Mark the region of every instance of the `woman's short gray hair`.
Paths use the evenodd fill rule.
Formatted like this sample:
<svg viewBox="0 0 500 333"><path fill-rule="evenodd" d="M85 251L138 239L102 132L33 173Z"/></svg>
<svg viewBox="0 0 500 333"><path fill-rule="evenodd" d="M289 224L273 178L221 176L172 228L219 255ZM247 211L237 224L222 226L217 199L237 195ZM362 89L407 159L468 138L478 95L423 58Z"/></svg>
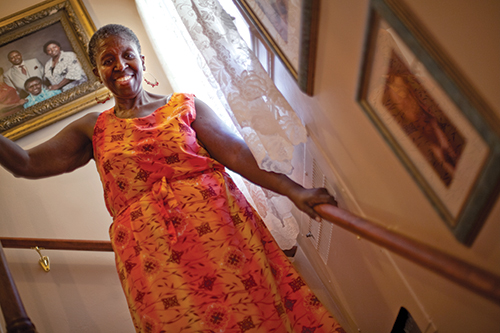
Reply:
<svg viewBox="0 0 500 333"><path fill-rule="evenodd" d="M138 49L139 55L141 52L141 48L140 43L137 37L134 32L130 29L122 25L116 24L109 24L102 27L95 32L92 37L89 43L88 48L88 52L91 63L93 67L96 67L96 58L98 45L99 41L103 40L111 36L118 36L134 43Z"/></svg>

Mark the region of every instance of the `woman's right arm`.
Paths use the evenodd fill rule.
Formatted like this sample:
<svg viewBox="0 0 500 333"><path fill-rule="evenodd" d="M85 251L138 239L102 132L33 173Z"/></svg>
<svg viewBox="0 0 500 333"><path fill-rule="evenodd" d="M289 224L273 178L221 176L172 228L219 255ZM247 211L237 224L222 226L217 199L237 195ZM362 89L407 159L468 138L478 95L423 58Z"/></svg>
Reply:
<svg viewBox="0 0 500 333"><path fill-rule="evenodd" d="M25 150L14 142L0 135L0 164L15 176L20 177L34 179L48 177L61 174L72 171L88 163L93 156L92 137L93 130L98 114L96 113L91 113L71 123L67 126L51 139L31 149Z"/></svg>

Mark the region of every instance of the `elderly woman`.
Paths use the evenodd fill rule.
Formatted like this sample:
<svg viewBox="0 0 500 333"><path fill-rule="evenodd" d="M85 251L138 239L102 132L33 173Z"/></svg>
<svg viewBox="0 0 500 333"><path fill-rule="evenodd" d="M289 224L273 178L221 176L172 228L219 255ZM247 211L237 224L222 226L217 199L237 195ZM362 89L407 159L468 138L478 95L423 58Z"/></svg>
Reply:
<svg viewBox="0 0 500 333"><path fill-rule="evenodd" d="M44 52L52 58L45 63L45 78L49 80L50 83L49 90L59 90L66 91L87 81L87 77L82 68L74 52L66 52L61 50L61 46L59 42L52 40L44 44L43 49Z"/></svg>
<svg viewBox="0 0 500 333"><path fill-rule="evenodd" d="M264 171L260 169L245 143L227 129L208 106L190 94L177 93L166 96L152 94L142 89L144 62L139 42L133 32L121 25L107 25L98 30L89 43L89 55L96 75L114 95L115 107L101 113L89 114L69 125L48 142L26 151L0 135L0 163L15 175L31 178L45 177L71 171L94 159L101 177L107 207L113 218L110 233L116 260L117 269L137 332L238 332L252 329L256 332L343 332L342 328L320 303L277 245L257 213L249 204L225 171L225 165L255 183L288 197L302 210L314 218L319 218L313 206L324 203L337 204L325 189L306 189L283 175Z"/></svg>

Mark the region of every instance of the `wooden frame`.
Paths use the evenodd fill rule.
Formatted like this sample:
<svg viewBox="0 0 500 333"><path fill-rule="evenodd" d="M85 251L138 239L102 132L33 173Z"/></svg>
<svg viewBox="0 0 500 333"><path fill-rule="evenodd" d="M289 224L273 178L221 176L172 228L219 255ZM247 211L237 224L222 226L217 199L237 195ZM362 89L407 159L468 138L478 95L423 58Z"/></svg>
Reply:
<svg viewBox="0 0 500 333"><path fill-rule="evenodd" d="M239 9L255 28L294 78L302 91L311 96L313 95L316 52L319 15L319 0L300 0L300 6L294 5L291 1L269 0L233 0Z"/></svg>
<svg viewBox="0 0 500 333"><path fill-rule="evenodd" d="M87 54L87 45L91 36L95 32L95 27L89 15L80 0L49 0L4 18L0 20L0 66L5 68L5 75L12 65L9 61L7 56L12 50L16 50L23 55L24 62L35 59L44 66L50 57L44 53L43 46L48 40L57 40L61 45L61 50L74 53L87 78L86 81L53 97L46 99L26 108L21 105L13 109L9 108L3 108L4 112L0 113L0 132L5 136L14 140L37 130L54 122L76 113L96 104L95 98L102 99L107 93L107 89L100 84L92 72L92 67ZM18 88L18 92L22 97L25 92ZM35 65L34 70L39 68ZM45 78L44 83L48 84Z"/></svg>
<svg viewBox="0 0 500 333"><path fill-rule="evenodd" d="M357 99L369 117L429 199L458 240L467 245L472 244L498 194L500 185L500 122L491 109L461 74L449 58L439 48L431 36L400 1L390 0L371 0L371 10Z"/></svg>

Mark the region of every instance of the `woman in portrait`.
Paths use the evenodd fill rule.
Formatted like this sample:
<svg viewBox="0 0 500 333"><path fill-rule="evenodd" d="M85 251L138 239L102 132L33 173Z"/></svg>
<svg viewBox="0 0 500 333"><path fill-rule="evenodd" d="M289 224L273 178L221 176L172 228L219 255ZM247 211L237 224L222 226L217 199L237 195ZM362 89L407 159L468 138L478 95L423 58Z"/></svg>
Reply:
<svg viewBox="0 0 500 333"><path fill-rule="evenodd" d="M16 112L22 109L22 105L27 101L20 98L16 90L10 86L5 83L3 78L4 70L0 66L0 117L8 115Z"/></svg>
<svg viewBox="0 0 500 333"><path fill-rule="evenodd" d="M45 63L45 78L49 80L50 83L49 90L62 90L62 92L66 91L81 84L88 80L75 53L68 51L62 51L60 43L54 40L51 40L44 44L43 49L44 52L52 58Z"/></svg>
<svg viewBox="0 0 500 333"><path fill-rule="evenodd" d="M34 76L25 81L25 89L29 94L26 99L27 102L24 104L24 108L27 108L61 93L61 90L48 90L44 85L41 78Z"/></svg>

